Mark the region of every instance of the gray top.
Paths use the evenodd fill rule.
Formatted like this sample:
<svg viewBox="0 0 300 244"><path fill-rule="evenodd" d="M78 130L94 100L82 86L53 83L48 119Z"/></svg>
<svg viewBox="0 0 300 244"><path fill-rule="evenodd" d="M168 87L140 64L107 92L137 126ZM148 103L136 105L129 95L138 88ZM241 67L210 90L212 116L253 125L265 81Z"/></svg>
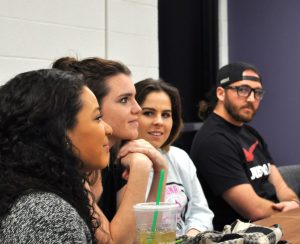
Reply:
<svg viewBox="0 0 300 244"><path fill-rule="evenodd" d="M92 243L91 234L87 226L74 207L60 197L52 193L40 192L36 192L21 197L14 203L10 213L2 222L3 227L0 231L0 243L4 244L25 243L46 243L50 244L55 243Z"/></svg>

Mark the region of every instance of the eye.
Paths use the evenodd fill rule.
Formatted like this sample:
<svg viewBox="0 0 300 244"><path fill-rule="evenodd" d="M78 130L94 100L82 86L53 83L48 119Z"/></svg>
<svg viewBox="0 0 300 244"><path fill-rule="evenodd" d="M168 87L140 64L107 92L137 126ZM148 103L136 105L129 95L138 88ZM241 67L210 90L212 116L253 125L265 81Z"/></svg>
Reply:
<svg viewBox="0 0 300 244"><path fill-rule="evenodd" d="M264 90L262 89L256 89L255 92L256 94L260 95L264 94Z"/></svg>
<svg viewBox="0 0 300 244"><path fill-rule="evenodd" d="M265 91L262 89L256 89L255 92L256 98L260 100L263 98Z"/></svg>
<svg viewBox="0 0 300 244"><path fill-rule="evenodd" d="M141 113L145 116L149 117L153 115L153 112L151 111L144 111Z"/></svg>
<svg viewBox="0 0 300 244"><path fill-rule="evenodd" d="M128 104L129 98L128 97L124 97L120 99L120 103L126 104L127 102Z"/></svg>
<svg viewBox="0 0 300 244"><path fill-rule="evenodd" d="M240 92L244 94L248 94L251 90L251 88L246 86L242 86L240 87L239 88L239 92Z"/></svg>
<svg viewBox="0 0 300 244"><path fill-rule="evenodd" d="M171 113L167 112L163 113L162 112L162 117L165 118L170 118L171 117Z"/></svg>
<svg viewBox="0 0 300 244"><path fill-rule="evenodd" d="M96 116L95 120L99 121L103 121L102 120L103 115L100 114Z"/></svg>

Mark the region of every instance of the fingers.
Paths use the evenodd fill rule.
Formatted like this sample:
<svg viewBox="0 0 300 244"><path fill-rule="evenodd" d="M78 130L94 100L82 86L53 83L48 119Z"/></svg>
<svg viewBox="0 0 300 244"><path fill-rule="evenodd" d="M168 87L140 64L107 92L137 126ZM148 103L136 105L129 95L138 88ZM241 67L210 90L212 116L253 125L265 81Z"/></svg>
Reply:
<svg viewBox="0 0 300 244"><path fill-rule="evenodd" d="M284 201L279 203L273 204L272 208L273 206L273 209L284 212L285 211L292 210L290 209L298 208L299 206L295 201L295 203L292 201Z"/></svg>
<svg viewBox="0 0 300 244"><path fill-rule="evenodd" d="M138 163L139 164L148 164L152 166L152 162L145 154L139 153L129 153L123 157L121 157L121 164L126 167L130 167L134 164Z"/></svg>
<svg viewBox="0 0 300 244"><path fill-rule="evenodd" d="M128 153L132 153L136 152L141 153L147 155L150 159L151 155L153 157L157 151L150 143L142 139L138 139L140 140L135 140L127 142L120 150L118 154L118 158L126 156Z"/></svg>
<svg viewBox="0 0 300 244"><path fill-rule="evenodd" d="M162 169L167 169L167 165L166 161L160 152L148 142L142 139L138 139L140 140L135 140L127 142L120 150L117 157L121 158L125 157L130 154L133 153L140 153L145 155L150 159L153 164L153 168L155 171L159 171Z"/></svg>
<svg viewBox="0 0 300 244"><path fill-rule="evenodd" d="M281 211L283 210L285 206L283 202L279 202L281 203L276 203L272 205L272 207L274 210Z"/></svg>
<svg viewBox="0 0 300 244"><path fill-rule="evenodd" d="M129 176L130 172L129 173L129 168L127 168L127 169L123 171L122 176L122 178L128 181Z"/></svg>
<svg viewBox="0 0 300 244"><path fill-rule="evenodd" d="M125 146L127 147L122 147L119 152L118 154L118 158L121 158L126 156L127 154L132 153L140 153L144 154L148 156L148 155L152 153L150 153L150 149L149 148L137 147Z"/></svg>

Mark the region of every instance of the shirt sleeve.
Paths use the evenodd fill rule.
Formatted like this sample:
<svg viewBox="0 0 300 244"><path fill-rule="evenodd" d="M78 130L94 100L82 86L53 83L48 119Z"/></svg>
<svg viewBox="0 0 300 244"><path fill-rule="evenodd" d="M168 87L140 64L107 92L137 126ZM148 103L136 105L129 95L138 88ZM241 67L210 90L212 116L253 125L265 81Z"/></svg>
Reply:
<svg viewBox="0 0 300 244"><path fill-rule="evenodd" d="M196 170L190 158L188 158L190 167L193 170L190 170L189 188L188 195L189 199L188 208L186 216L186 232L193 228L197 229L202 232L209 230L213 230L212 220L214 216L213 212L209 209L208 204L199 181L196 174Z"/></svg>
<svg viewBox="0 0 300 244"><path fill-rule="evenodd" d="M4 235L6 235L5 239L5 243L45 243L52 244L73 243L91 243L91 235L83 220L71 205L59 197L53 194L42 194L38 195L34 194L33 196L26 197L15 206L12 210L12 214L10 214L7 220Z"/></svg>
<svg viewBox="0 0 300 244"><path fill-rule="evenodd" d="M202 188L196 174L196 169L191 159L186 152L177 148L173 148L175 149L179 156L175 158L180 158L180 162L178 162L180 168L179 172L183 181L184 188L185 188L188 199L187 211L185 215L185 234L189 230L194 228L202 232L213 229L212 220L214 216L213 212L210 210Z"/></svg>

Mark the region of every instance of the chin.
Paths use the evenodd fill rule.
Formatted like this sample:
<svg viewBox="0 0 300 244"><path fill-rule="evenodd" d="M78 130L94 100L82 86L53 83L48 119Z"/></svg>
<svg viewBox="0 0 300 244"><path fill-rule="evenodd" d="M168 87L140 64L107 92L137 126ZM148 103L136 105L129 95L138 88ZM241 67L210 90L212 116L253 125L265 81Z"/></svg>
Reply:
<svg viewBox="0 0 300 244"><path fill-rule="evenodd" d="M241 122L247 123L251 121L253 117L252 116L244 117L246 116L242 117L241 118Z"/></svg>
<svg viewBox="0 0 300 244"><path fill-rule="evenodd" d="M148 141L151 145L157 149L159 149L162 145L163 143L157 141L153 141L149 140Z"/></svg>
<svg viewBox="0 0 300 244"><path fill-rule="evenodd" d="M106 168L109 164L107 161L105 163L104 161L101 165L100 163L98 170L99 168L101 170Z"/></svg>
<svg viewBox="0 0 300 244"><path fill-rule="evenodd" d="M137 139L138 135L138 133L136 132L129 134L126 136L124 136L125 140L133 140Z"/></svg>

